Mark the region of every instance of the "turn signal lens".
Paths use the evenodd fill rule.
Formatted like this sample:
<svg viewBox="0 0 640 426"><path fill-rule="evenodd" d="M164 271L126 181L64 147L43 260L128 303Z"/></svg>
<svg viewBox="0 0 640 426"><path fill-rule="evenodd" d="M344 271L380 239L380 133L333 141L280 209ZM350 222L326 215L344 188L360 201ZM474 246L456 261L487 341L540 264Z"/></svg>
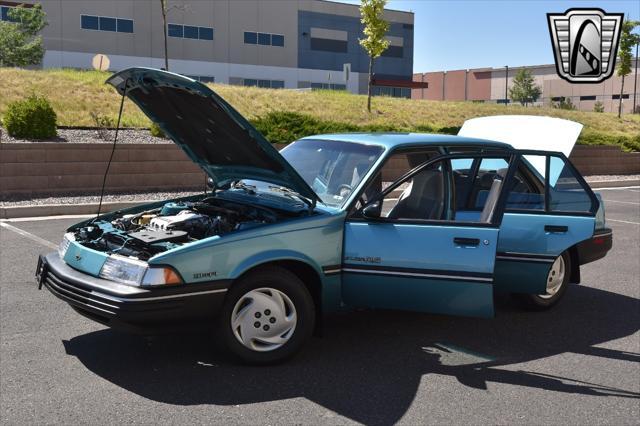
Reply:
<svg viewBox="0 0 640 426"><path fill-rule="evenodd" d="M142 281L141 285L144 286L172 285L181 284L183 283L180 277L172 268L168 267L150 267L146 272Z"/></svg>

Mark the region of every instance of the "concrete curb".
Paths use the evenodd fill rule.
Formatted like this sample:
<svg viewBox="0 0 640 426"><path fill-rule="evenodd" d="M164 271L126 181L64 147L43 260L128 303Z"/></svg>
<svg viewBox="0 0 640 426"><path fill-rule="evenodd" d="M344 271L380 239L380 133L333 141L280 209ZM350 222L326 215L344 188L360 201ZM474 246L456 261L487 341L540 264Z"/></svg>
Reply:
<svg viewBox="0 0 640 426"><path fill-rule="evenodd" d="M93 214L97 213L98 203L85 203L81 204L52 204L44 205L20 206L0 207L0 219L6 219L30 217L52 216L63 215L74 215ZM133 207L138 205L150 203L157 200L144 200L132 202L103 202L101 212L106 212Z"/></svg>
<svg viewBox="0 0 640 426"><path fill-rule="evenodd" d="M74 215L93 214L97 213L98 203L84 203L82 204L57 204L41 205L0 207L0 219L8 219L30 217L55 216L62 215ZM640 180L625 180L621 181L608 181L590 182L589 184L593 189L635 186L640 186ZM104 202L102 206L102 211L106 212L133 207L138 205L150 203L159 200L141 200L130 202ZM394 191L397 197L402 191Z"/></svg>

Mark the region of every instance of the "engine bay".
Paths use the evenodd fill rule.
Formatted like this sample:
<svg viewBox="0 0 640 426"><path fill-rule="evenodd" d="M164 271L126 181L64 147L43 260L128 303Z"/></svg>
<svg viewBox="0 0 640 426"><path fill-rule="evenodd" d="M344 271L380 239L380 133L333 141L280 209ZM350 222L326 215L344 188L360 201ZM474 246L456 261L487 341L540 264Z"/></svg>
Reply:
<svg viewBox="0 0 640 426"><path fill-rule="evenodd" d="M109 220L94 220L74 230L74 240L84 246L98 251L146 260L157 254L194 241L277 222L283 219L300 215L289 212L279 211L262 206L243 204L209 197L198 201L169 202L160 207L133 214L117 214Z"/></svg>

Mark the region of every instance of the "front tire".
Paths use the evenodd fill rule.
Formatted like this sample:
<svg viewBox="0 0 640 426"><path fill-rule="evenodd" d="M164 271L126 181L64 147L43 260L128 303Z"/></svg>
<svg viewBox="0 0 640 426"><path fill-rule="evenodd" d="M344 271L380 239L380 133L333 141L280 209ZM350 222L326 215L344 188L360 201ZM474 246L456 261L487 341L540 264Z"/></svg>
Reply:
<svg viewBox="0 0 640 426"><path fill-rule="evenodd" d="M569 285L571 273L571 258L568 252L566 251L559 256L555 260L551 267L546 280L546 293L537 295L535 294L521 294L517 295L520 300L528 309L541 311L549 309L557 304L562 298L566 292Z"/></svg>
<svg viewBox="0 0 640 426"><path fill-rule="evenodd" d="M224 304L220 318L221 333L225 344L230 352L245 363L263 365L281 362L297 353L312 334L315 321L315 308L312 297L304 284L296 275L285 269L277 267L266 267L249 273L231 287Z"/></svg>

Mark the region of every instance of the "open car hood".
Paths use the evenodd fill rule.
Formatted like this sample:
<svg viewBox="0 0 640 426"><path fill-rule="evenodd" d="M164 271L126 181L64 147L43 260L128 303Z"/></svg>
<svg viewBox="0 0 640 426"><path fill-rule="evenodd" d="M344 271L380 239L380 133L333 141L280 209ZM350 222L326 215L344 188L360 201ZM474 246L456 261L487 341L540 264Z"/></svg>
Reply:
<svg viewBox="0 0 640 426"><path fill-rule="evenodd" d="M514 115L506 115L502 116L493 116L476 118L465 121L458 134L460 136L484 139L510 144L514 149L552 151L561 152L568 157L574 146L583 127L580 123L562 119L542 116Z"/></svg>
<svg viewBox="0 0 640 426"><path fill-rule="evenodd" d="M126 91L126 95L181 148L196 163L220 186L242 179L265 181L291 189L313 202L319 198L296 171L258 131L231 106L207 86L181 75L150 68L129 68L113 75L105 82L116 88L121 95Z"/></svg>

